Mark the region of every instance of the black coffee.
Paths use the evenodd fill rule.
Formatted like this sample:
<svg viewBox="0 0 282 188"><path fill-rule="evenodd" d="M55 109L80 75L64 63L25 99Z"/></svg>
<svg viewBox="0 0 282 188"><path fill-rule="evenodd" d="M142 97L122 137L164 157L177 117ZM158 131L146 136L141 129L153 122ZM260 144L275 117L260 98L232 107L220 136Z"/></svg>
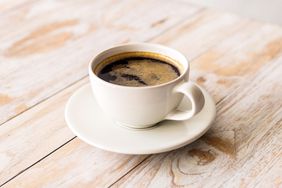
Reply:
<svg viewBox="0 0 282 188"><path fill-rule="evenodd" d="M165 61L152 57L146 57L142 56L135 56L125 57L110 61L109 59L104 63L102 62L101 64L105 64L97 73L98 77L108 82L115 84L127 86L138 87L150 86L162 84L170 81L175 79L180 76L180 72L178 68L169 61Z"/></svg>

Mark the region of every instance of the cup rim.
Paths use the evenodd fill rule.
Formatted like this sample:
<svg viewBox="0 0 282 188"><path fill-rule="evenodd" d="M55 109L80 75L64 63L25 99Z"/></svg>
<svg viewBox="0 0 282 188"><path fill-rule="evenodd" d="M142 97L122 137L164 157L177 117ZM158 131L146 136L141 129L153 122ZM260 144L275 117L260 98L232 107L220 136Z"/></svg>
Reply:
<svg viewBox="0 0 282 188"><path fill-rule="evenodd" d="M92 77L100 82L109 86L118 88L122 89L141 90L148 89L166 87L164 86L170 85L178 81L183 79L190 67L190 64L187 58L180 52L172 48L159 44L154 43L138 42L130 42L132 43L127 43L123 44L115 45L110 48L103 50L96 55L90 62L88 66L88 70L89 76L93 76ZM120 85L111 83L104 80L98 77L94 72L92 68L92 66L96 58L101 55L105 52L111 50L115 49L113 48L118 48L126 46L134 46L136 45L140 45L153 46L159 48L166 49L172 51L173 51L179 55L184 59L187 64L187 65L184 69L184 70L179 77L168 82L163 83L158 85L147 86L141 87L136 87Z"/></svg>

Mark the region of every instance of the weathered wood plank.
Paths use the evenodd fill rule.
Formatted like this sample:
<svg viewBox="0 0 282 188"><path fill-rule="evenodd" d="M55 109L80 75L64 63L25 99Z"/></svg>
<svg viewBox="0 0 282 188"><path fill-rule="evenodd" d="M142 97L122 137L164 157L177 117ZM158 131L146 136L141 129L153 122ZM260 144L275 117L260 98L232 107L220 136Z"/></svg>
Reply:
<svg viewBox="0 0 282 188"><path fill-rule="evenodd" d="M87 64L96 53L115 44L131 41L142 41L147 40L155 36L178 23L189 16L195 14L200 8L193 6L187 6L187 4L168 1L130 1L128 0L115 3L109 0L103 1L94 1L87 0L83 1L36 1L8 14L1 18L0 27L5 29L0 29L0 38L1 42L0 49L0 124L4 122L56 93L70 84L86 75ZM158 7L162 5L160 9L152 9L152 7Z"/></svg>
<svg viewBox="0 0 282 188"><path fill-rule="evenodd" d="M233 97L238 98L238 91L242 90L246 92L249 90L243 88L251 88L258 83L258 81L252 81L257 75L263 75L262 73L264 68L270 67L269 70L279 70L273 66L271 60L278 58L281 55L281 40L279 38L281 36L281 29L273 26L249 22L246 26L247 21L242 21L242 25L246 25L239 29L235 29L229 25L226 25L226 19L218 19L224 26L220 27L220 24L218 23L217 29L212 29L204 35L202 31L197 28L201 27L204 31L211 27L213 28L209 20L198 25L197 22L192 23L192 19L168 33L164 33L163 36L153 41L162 43L164 39L164 44L180 49L180 47L185 54L193 57L192 60L192 80L198 80L198 82L204 85L214 95L221 93L216 98L219 103L219 115L225 119L217 120L213 128L204 138L182 149L170 153L155 155L146 160L143 164L123 179L117 185L142 185L139 183L157 185L161 183L159 180L164 179L164 183L160 186L171 185L171 178L174 178L175 185L186 185L192 181L201 183L201 178L210 176L215 177L216 174L227 173L226 177L236 171L232 165L238 160L238 135L241 134L247 138L249 131L249 128L240 133L238 133L234 126L248 126L247 122L252 120L252 116L247 121L243 118L240 121L232 122L236 120L232 119L234 112L237 109L232 106L229 110L227 108L230 103L238 107L241 103L237 104L236 100L232 102ZM95 149L90 147L82 151L79 148L83 147L83 143L73 140L70 143L41 161L40 163L36 164L7 184L8 187L13 187L19 185L23 187L28 186L25 182L35 181L37 186L58 185L63 182L63 185L69 186L67 181L74 171L79 174L88 169L88 163L85 161L85 156L88 156ZM60 168L56 166L67 157L71 161L74 155L77 163L72 165L72 169L66 169L63 176L51 182L44 174L56 173L61 174ZM97 177L95 168L91 168L86 176L77 177L72 180L71 185L78 185L82 182L88 185L93 183L93 178ZM206 39L211 41L202 46L207 52L202 51L199 53L197 51L201 50L201 46L195 48L185 48L186 44L190 41L186 39L191 31L196 39L197 38L199 42ZM216 32L231 29L233 32L225 35L225 38L220 38L220 34L217 40L212 40L210 36L219 34ZM241 62L245 62L238 67L238 75L234 74L234 71L231 69L224 74L218 74L226 68L231 67ZM247 105L241 109L243 114L248 114ZM260 116L253 116L257 118L255 124L261 120L270 121L271 119L260 119ZM251 65L256 65L256 69L251 68L241 70L241 67L250 67ZM252 95L246 98L246 95L240 96L249 102ZM166 40L166 36L169 37L175 33L177 37ZM95 183L96 186L105 185L105 181ZM267 133L268 129L264 129L260 135L262 136ZM217 18L231 16L218 14ZM238 111L236 118L241 117L241 111ZM214 54L212 52L216 51L219 55L213 56L209 54ZM23 154L17 156L17 160L20 160ZM218 170L214 176L212 176L213 170ZM271 51L267 51L269 46L273 46ZM136 160L136 163L130 167L133 167L141 160ZM277 74L269 78L270 82ZM258 43L257 40L263 38L264 40ZM182 34L178 32L183 27ZM203 176L196 173L202 173L204 171ZM209 27L205 27L203 25L208 24ZM273 100L278 101L277 96ZM19 142L15 138L15 144ZM191 177L191 171L195 174ZM197 37L197 33L202 37ZM33 140L33 136L28 139ZM69 148L73 148L69 153ZM197 40L194 40L194 43L197 43ZM208 45L208 48L205 48L205 45ZM261 114L265 108L260 111ZM252 83L250 87L246 87ZM230 167L230 171L226 171ZM241 22L238 20L238 25ZM45 102L50 102L52 99ZM103 160L109 157L104 157ZM173 166L171 171L170 166ZM256 95L258 98L260 95ZM268 123L274 123L274 121ZM252 124L252 127L256 125ZM7 139L5 135L4 139ZM277 168L273 169L277 171ZM254 138L255 132L253 133ZM206 14L203 12L201 14ZM199 30L196 32L194 30ZM233 126L228 126L234 124Z"/></svg>

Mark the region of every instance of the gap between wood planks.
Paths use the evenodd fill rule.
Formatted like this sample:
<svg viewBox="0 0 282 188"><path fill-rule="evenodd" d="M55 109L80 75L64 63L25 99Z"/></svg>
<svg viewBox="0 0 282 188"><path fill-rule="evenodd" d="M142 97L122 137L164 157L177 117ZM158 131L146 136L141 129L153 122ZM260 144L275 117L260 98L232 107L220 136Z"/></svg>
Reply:
<svg viewBox="0 0 282 188"><path fill-rule="evenodd" d="M113 186L128 174L132 172L133 170L139 166L153 155L149 155L147 156L136 165L124 174L121 176L115 181L110 185L108 186L109 188Z"/></svg>
<svg viewBox="0 0 282 188"><path fill-rule="evenodd" d="M22 114L49 99L57 95L62 92L66 89L87 78L88 76L89 75L84 75L84 76L62 88L50 95L43 99L39 101L35 104L31 106L23 111L19 113L14 116L10 117L9 119L4 122L0 124L0 127L4 124ZM34 163L30 165L13 176L2 184L1 183L0 188L21 174L27 170L40 162L64 146L72 141L77 137L75 136L63 144L46 155ZM144 42L149 42L156 38L173 29L179 25L181 25L186 19L204 11L208 9L205 8L199 8L196 12L190 15L183 17L184 18L180 20L171 26L157 34L157 35L151 37L145 40ZM138 166L144 161L152 155L150 155L147 157L130 170L125 174L125 175ZM122 175L121 179L123 177Z"/></svg>
<svg viewBox="0 0 282 188"><path fill-rule="evenodd" d="M25 171L29 169L43 160L58 150L70 142L76 138L76 136L72 138L60 146L54 150L52 151L48 154L37 161L31 165L22 170L12 177L2 184L0 186L1 187L3 186L10 181L16 177L21 174Z"/></svg>
<svg viewBox="0 0 282 188"><path fill-rule="evenodd" d="M81 81L86 78L87 78L87 75L86 75L82 77L70 84L69 84L62 88L52 94L48 96L44 99L41 100L27 108L21 112L17 114L16 115L11 117L2 123L0 125L1 126L8 122L9 121L24 113L29 110L38 105L46 101L52 97L55 96L63 91L68 88L74 85L80 81Z"/></svg>

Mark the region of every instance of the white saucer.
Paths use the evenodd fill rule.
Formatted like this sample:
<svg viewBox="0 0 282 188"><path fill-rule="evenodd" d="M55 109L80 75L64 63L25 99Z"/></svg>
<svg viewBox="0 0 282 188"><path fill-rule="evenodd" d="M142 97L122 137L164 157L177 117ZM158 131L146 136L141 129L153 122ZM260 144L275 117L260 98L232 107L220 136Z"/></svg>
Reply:
<svg viewBox="0 0 282 188"><path fill-rule="evenodd" d="M118 125L101 111L94 98L89 84L87 84L74 93L67 103L65 111L65 118L68 125L72 132L82 140L89 144L104 150L120 153L129 154L150 154L163 152L177 149L194 141L200 137L210 128L211 124L215 118L216 112L215 105L210 95L204 89L200 87L204 94L205 98L205 105L202 111L194 117L185 121L164 121L148 129L137 130L125 128ZM188 109L190 107L190 103L184 100L181 103L180 108L184 108Z"/></svg>

